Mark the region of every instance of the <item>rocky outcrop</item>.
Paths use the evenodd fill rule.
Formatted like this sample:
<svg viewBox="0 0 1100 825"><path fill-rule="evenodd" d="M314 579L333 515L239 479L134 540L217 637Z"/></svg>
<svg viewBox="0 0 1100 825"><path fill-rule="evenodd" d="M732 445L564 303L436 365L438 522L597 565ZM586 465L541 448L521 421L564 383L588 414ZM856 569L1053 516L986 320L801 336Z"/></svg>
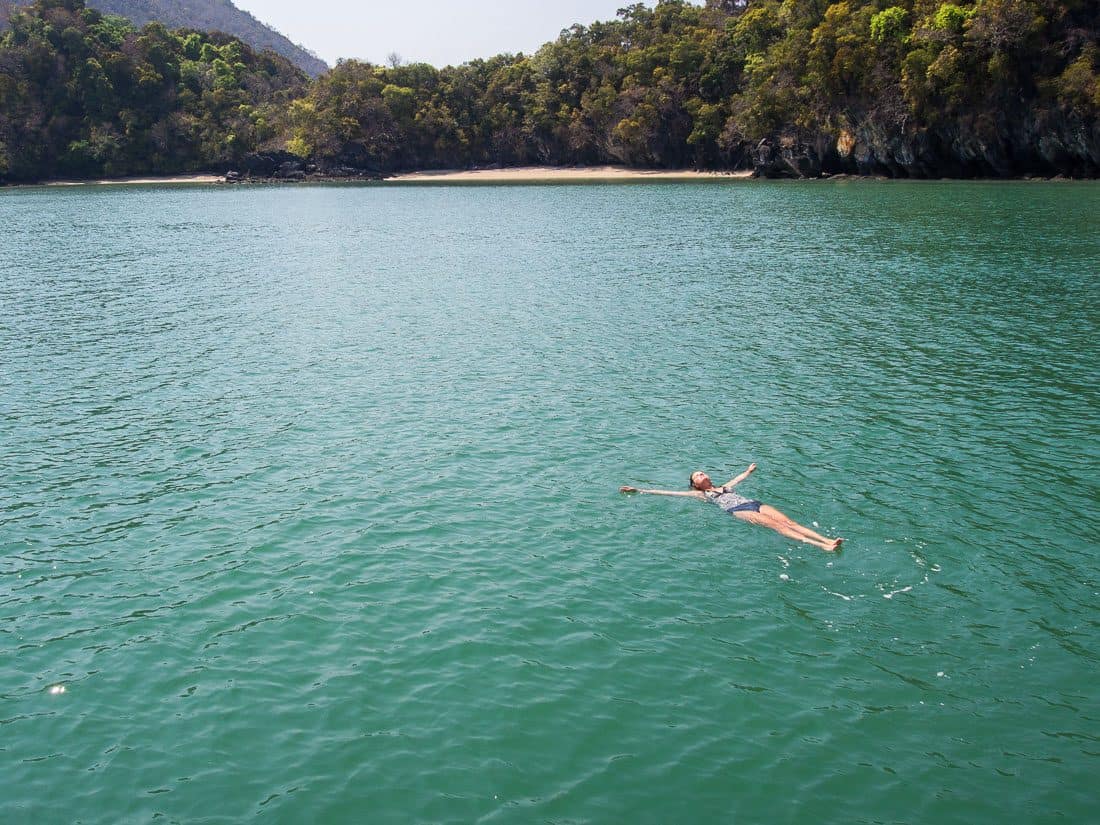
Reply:
<svg viewBox="0 0 1100 825"><path fill-rule="evenodd" d="M371 180L381 179L382 175L378 171L344 165L324 163L319 165L311 163L306 159L287 151L277 150L269 152L251 153L243 157L239 163L225 172L225 183L240 183L262 181L348 180L348 179Z"/></svg>
<svg viewBox="0 0 1100 825"><path fill-rule="evenodd" d="M749 153L756 176L768 178L810 178L836 174L871 175L899 178L951 178L1048 176L1093 177L1100 175L1100 122L1086 122L1072 115L1046 113L996 121L952 122L935 128L897 129L869 120L835 133L785 133L761 140Z"/></svg>
<svg viewBox="0 0 1100 825"><path fill-rule="evenodd" d="M304 171L305 160L287 151L275 151L263 153L250 153L241 160L238 171L248 177L268 178L277 177L285 177L291 173Z"/></svg>
<svg viewBox="0 0 1100 825"><path fill-rule="evenodd" d="M756 177L775 178L801 178L820 177L823 172L823 162L820 154L815 146L792 135L784 135L774 139L766 138L760 141L751 153L751 159Z"/></svg>

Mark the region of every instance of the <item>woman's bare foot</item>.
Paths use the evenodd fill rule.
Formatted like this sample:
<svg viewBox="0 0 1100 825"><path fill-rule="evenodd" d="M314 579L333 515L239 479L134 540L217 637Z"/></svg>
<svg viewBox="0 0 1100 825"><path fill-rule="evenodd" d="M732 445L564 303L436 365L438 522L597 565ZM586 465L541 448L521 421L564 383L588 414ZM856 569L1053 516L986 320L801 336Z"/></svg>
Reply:
<svg viewBox="0 0 1100 825"><path fill-rule="evenodd" d="M834 552L839 550L843 542L843 538L837 538L831 540L830 544L824 548L829 552Z"/></svg>

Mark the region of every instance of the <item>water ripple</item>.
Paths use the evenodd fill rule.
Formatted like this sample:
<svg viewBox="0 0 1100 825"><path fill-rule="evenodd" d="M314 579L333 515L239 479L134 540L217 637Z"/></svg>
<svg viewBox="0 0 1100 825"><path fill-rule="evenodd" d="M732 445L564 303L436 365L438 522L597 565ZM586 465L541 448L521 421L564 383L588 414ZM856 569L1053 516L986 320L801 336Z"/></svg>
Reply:
<svg viewBox="0 0 1100 825"><path fill-rule="evenodd" d="M248 820L408 822L993 821L1012 809L1029 821L1088 820L1094 811L1097 633L1098 283L1100 191L1094 185L842 183L795 185L759 183L708 186L19 189L0 193L0 456L0 720L5 814L10 821ZM619 483L679 488L694 467L733 474L751 460L762 468L745 490L848 542L835 557L753 528L690 501L617 495Z"/></svg>

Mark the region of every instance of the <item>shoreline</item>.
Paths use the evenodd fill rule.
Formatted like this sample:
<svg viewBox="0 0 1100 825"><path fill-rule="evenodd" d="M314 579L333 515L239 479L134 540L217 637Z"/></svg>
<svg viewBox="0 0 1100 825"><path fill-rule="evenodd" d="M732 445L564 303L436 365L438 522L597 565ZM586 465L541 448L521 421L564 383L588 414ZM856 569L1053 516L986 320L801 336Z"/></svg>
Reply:
<svg viewBox="0 0 1100 825"><path fill-rule="evenodd" d="M1005 178L893 178L880 176L847 174L824 175L818 178L757 178L753 170L674 170L629 168L618 166L603 165L587 167L532 166L479 169L440 169L398 173L384 177L359 177L310 174L295 178L261 177L228 180L225 174L205 173L159 176L137 176L81 180L65 179L26 183L0 184L0 190L39 187L119 186L124 185L239 185L311 183L397 185L464 184L526 184L644 182L724 182L753 179L801 182L846 181L971 182L984 181L1007 182L1055 182L1093 179L1028 176Z"/></svg>
<svg viewBox="0 0 1100 825"><path fill-rule="evenodd" d="M530 183L564 181L667 181L694 180L725 180L750 178L753 174L752 170L729 171L670 170L638 169L604 165L587 167L563 167L535 166L468 170L426 170L396 174L385 178L385 182L407 183L494 182Z"/></svg>
<svg viewBox="0 0 1100 825"><path fill-rule="evenodd" d="M711 171L634 169L614 166L566 167L535 166L468 170L452 169L426 170L400 173L380 178L360 178L322 175L310 175L297 179L285 179L276 177L252 178L228 181L225 175L209 173L160 176L138 176L81 180L68 179L9 184L3 188L139 185L219 184L326 183L527 183L589 181L662 181L746 179L752 177L752 171Z"/></svg>
<svg viewBox="0 0 1100 825"><path fill-rule="evenodd" d="M225 182L225 176L208 173L201 174L162 176L141 176L118 178L79 180L54 180L31 184L16 184L16 186L51 186L60 187L83 186L134 185L163 184L202 184L221 183Z"/></svg>

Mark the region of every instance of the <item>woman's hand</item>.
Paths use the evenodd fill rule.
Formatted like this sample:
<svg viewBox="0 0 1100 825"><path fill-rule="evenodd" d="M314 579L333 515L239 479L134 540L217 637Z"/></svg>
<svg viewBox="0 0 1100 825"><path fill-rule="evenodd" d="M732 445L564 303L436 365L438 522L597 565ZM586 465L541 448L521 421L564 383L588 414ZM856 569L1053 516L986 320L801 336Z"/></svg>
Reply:
<svg viewBox="0 0 1100 825"><path fill-rule="evenodd" d="M757 463L751 463L746 471L746 475L750 474L756 471L757 467Z"/></svg>
<svg viewBox="0 0 1100 825"><path fill-rule="evenodd" d="M634 487L630 486L621 486L620 489L620 493L637 493L638 489Z"/></svg>

